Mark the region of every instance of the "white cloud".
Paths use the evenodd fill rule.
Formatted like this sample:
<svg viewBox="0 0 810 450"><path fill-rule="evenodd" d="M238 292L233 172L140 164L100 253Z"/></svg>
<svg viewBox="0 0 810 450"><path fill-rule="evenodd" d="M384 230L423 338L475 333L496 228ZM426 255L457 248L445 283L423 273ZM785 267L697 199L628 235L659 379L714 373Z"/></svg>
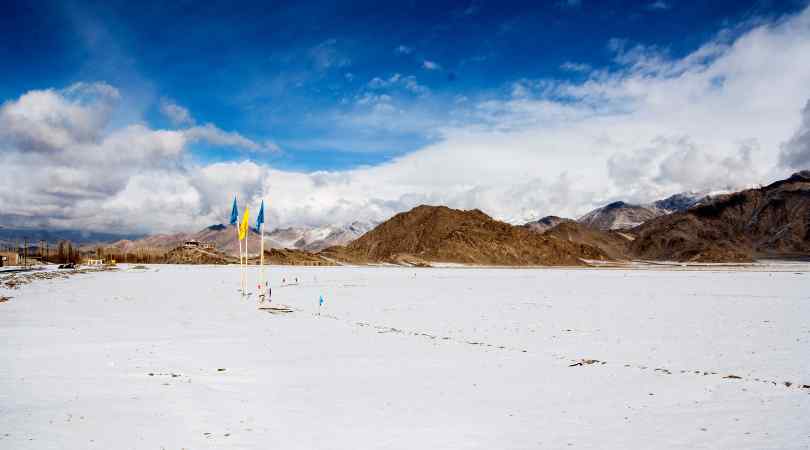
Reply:
<svg viewBox="0 0 810 450"><path fill-rule="evenodd" d="M182 130L182 134L191 142L198 141L203 141L215 145L238 148L254 152L261 152L266 151L275 152L279 151L279 147L275 143L268 141L262 144L258 143L235 132L229 132L222 130L210 123L200 126L196 126Z"/></svg>
<svg viewBox="0 0 810 450"><path fill-rule="evenodd" d="M195 122L188 109L177 104L171 100L163 97L160 101L160 112L166 117L176 126L193 125Z"/></svg>
<svg viewBox="0 0 810 450"><path fill-rule="evenodd" d="M413 52L413 48L404 45L400 45L394 50L398 53L403 54L410 54Z"/></svg>
<svg viewBox="0 0 810 450"><path fill-rule="evenodd" d="M191 143L201 141L214 145L241 148L251 151L278 151L278 146L271 141L259 144L236 133L226 132L210 124L178 130L155 130L137 122L111 130L114 105L119 97L118 91L106 84L77 84L62 90L51 89L31 91L14 100L5 102L0 109L0 223L30 226L34 225L130 231L162 230L184 228L204 218L211 198L197 189L185 190L212 167L198 167L188 161L188 150ZM243 185L245 181L243 169L240 176L233 178Z"/></svg>
<svg viewBox="0 0 810 450"><path fill-rule="evenodd" d="M656 0L648 5L646 9L652 10L656 10L660 11L663 10L667 10L671 8L670 4L663 0Z"/></svg>
<svg viewBox="0 0 810 450"><path fill-rule="evenodd" d="M481 4L477 2L472 2L462 11L462 15L467 16L473 16L479 13L481 9Z"/></svg>
<svg viewBox="0 0 810 450"><path fill-rule="evenodd" d="M369 81L367 87L373 90L397 89L401 89L416 95L424 95L429 93L430 89L417 81L416 77L411 75L406 76L396 73L388 78L384 78L376 77Z"/></svg>
<svg viewBox="0 0 810 450"><path fill-rule="evenodd" d="M791 138L782 145L780 155L780 165L784 167L799 170L805 170L810 169L810 100L808 100L802 111L802 119L799 128Z"/></svg>
<svg viewBox="0 0 810 450"><path fill-rule="evenodd" d="M423 68L427 70L440 70L441 66L437 63L433 61L428 60L424 60L423 63Z"/></svg>
<svg viewBox="0 0 810 450"><path fill-rule="evenodd" d="M563 70L573 72L588 72L591 70L591 66L585 63L571 62L569 61L564 63L559 67Z"/></svg>
<svg viewBox="0 0 810 450"><path fill-rule="evenodd" d="M27 92L17 100L5 102L0 108L0 137L27 151L39 153L56 153L66 146L92 143L100 138L100 131L107 125L110 112L119 98L119 93L114 87L101 83L91 84L79 83L60 91L52 89Z"/></svg>
<svg viewBox="0 0 810 450"><path fill-rule="evenodd" d="M31 91L0 106L0 221L122 230L157 231L191 229L226 220L231 196L236 192L254 205L262 194L269 199L268 220L270 227L384 218L421 203L446 204L452 207L478 208L497 217L517 221L547 214L577 216L612 199L647 201L682 190L735 188L774 180L807 163L808 103L810 87L810 10L800 14L738 32L733 40L723 33L683 58L672 58L659 49L615 41L618 70L593 69L583 81L515 80L508 98L469 98L460 102L447 101L456 124L412 123L439 131L438 140L422 149L379 165L348 170L307 173L286 171L246 160L208 165L195 164L189 157L189 144L195 140L253 150L269 147L210 124L177 130L155 130L138 123L109 129L118 93L104 84L76 95L66 90ZM397 106L390 89L407 90L405 75L374 79L356 100L364 108ZM416 119L396 111L374 116L376 128Z"/></svg>
<svg viewBox="0 0 810 450"><path fill-rule="evenodd" d="M313 47L309 51L309 55L316 69L323 71L333 68L345 67L351 65L351 59L344 55L338 48L338 41L333 38L324 41Z"/></svg>

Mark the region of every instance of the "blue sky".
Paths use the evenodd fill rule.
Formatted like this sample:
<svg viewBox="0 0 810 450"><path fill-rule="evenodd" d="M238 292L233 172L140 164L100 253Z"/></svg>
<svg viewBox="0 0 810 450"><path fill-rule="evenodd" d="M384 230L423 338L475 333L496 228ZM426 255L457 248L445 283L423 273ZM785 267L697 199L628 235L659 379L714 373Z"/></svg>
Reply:
<svg viewBox="0 0 810 450"><path fill-rule="evenodd" d="M644 203L684 191L721 192L766 183L810 166L810 12L807 1L621 1L557 0L542 2L323 2L291 3L174 2L14 2L3 5L0 32L0 226L33 226L144 233L192 230L226 220L234 193L246 206L267 200L268 227L344 224L357 220L379 221L420 204L439 204L462 209L476 208L509 223L522 223L548 215L575 217L615 200Z"/></svg>
<svg viewBox="0 0 810 450"><path fill-rule="evenodd" d="M0 86L0 99L11 99L28 90L67 85L80 81L105 81L121 90L127 114L156 126L168 126L158 107L161 97L187 108L198 123L213 123L256 140L273 140L283 152L253 157L290 170L333 170L376 164L417 149L437 139L436 128L475 120L466 114L464 103L509 97L514 79L584 79L589 68L609 69L615 65L615 43L657 47L675 59L696 49L723 27L798 11L804 2L724 1L701 2L667 1L618 1L594 2L585 0L536 2L320 2L258 3L206 2L99 2L13 3L5 5L1 25L0 69L5 75ZM223 161L243 157L232 149L199 144L193 148L194 157L202 162ZM386 104L403 112L401 120L375 119L371 96L385 95ZM389 82L396 75L411 82ZM373 88L375 77L383 81Z"/></svg>

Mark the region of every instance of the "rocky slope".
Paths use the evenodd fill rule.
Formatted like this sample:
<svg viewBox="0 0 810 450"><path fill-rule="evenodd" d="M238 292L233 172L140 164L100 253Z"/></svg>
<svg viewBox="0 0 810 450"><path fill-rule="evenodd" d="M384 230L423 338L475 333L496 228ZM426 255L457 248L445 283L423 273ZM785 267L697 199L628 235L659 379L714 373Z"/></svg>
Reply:
<svg viewBox="0 0 810 450"><path fill-rule="evenodd" d="M265 233L265 249L289 249L316 252L328 247L336 245L346 245L373 227L371 223L358 221L345 226L328 226L308 228L292 228L276 229ZM160 234L147 236L136 240L121 240L111 245L122 252L133 252L137 249L158 249L167 251L179 246L189 240L194 240L213 243L218 251L230 256L237 256L239 252L235 226L217 224L192 233ZM251 255L258 255L260 235L257 230L251 229L248 238L248 250Z"/></svg>
<svg viewBox="0 0 810 450"><path fill-rule="evenodd" d="M552 228L562 223L567 222L575 222L571 219L555 216L551 215L552 216L547 216L535 221L527 223L521 226L532 231L543 233Z"/></svg>
<svg viewBox="0 0 810 450"><path fill-rule="evenodd" d="M299 265L322 266L330 266L337 264L333 261L325 258L316 253L313 253L301 250L289 249L270 249L265 251L264 264L283 265ZM258 264L259 258L253 258L250 263Z"/></svg>
<svg viewBox="0 0 810 450"><path fill-rule="evenodd" d="M186 240L194 240L213 243L218 251L229 256L239 256L239 245L236 239L237 234L236 227L219 224L207 227L197 232L191 233L162 234L152 235L136 240L122 240L111 245L122 252L133 252L139 249L160 249L168 251L182 245ZM251 228L248 238L248 253L259 254L259 233Z"/></svg>
<svg viewBox="0 0 810 450"><path fill-rule="evenodd" d="M238 258L228 256L218 251L195 248L188 249L181 246L168 251L161 262L171 264L238 264Z"/></svg>
<svg viewBox="0 0 810 450"><path fill-rule="evenodd" d="M649 204L632 204L621 201L614 202L594 210L580 217L577 221L592 228L603 230L617 230L633 228L651 219L675 212L683 211L707 200L707 193L686 192L673 195L665 199L659 200Z"/></svg>
<svg viewBox="0 0 810 450"><path fill-rule="evenodd" d="M328 247L348 244L373 228L376 224L369 222L356 221L347 225L339 226L330 225L318 227L296 227L277 229L265 234L266 241L265 246L269 241L272 248L281 248L296 249L316 252Z"/></svg>
<svg viewBox="0 0 810 450"><path fill-rule="evenodd" d="M665 211L650 205L637 205L626 203L622 201L618 201L596 209L580 217L577 221L582 224L592 228L603 230L629 229L657 217L668 213Z"/></svg>
<svg viewBox="0 0 810 450"><path fill-rule="evenodd" d="M584 244L561 240L495 220L478 210L462 211L440 206L423 206L398 214L345 247L332 247L322 253L327 256L356 263L381 262L427 265L433 262L444 262L489 265L583 265L583 259L609 259L608 255L597 248Z"/></svg>
<svg viewBox="0 0 810 450"><path fill-rule="evenodd" d="M654 219L640 226L632 231L636 238L630 246L630 252L637 257L647 259L689 261L749 261L758 256L778 256L810 255L810 171L802 171L785 180L776 182L768 186L715 197L687 210Z"/></svg>
<svg viewBox="0 0 810 450"><path fill-rule="evenodd" d="M658 200L652 204L655 208L666 211L668 213L684 211L703 202L709 201L713 195L705 192L681 192L683 193L678 193L664 199Z"/></svg>
<svg viewBox="0 0 810 450"><path fill-rule="evenodd" d="M167 252L160 262L171 264L239 264L237 257L227 255L219 251L199 248L186 248L179 246ZM335 265L335 263L316 254L300 250L288 249L266 249L263 263L269 265L301 265L324 266ZM257 255L250 258L249 264L260 264L260 259Z"/></svg>
<svg viewBox="0 0 810 450"><path fill-rule="evenodd" d="M545 231L545 235L551 237L575 243L579 243L589 245L600 249L613 260L627 260L632 259L629 253L629 248L633 238L630 234L617 231L608 231L596 229L574 221L565 221Z"/></svg>

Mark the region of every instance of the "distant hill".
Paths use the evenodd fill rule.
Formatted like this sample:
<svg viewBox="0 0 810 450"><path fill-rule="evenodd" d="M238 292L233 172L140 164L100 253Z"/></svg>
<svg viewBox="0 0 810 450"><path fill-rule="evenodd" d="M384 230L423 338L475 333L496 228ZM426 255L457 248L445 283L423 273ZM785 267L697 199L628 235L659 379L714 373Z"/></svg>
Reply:
<svg viewBox="0 0 810 450"><path fill-rule="evenodd" d="M545 231L545 235L559 239L576 243L586 244L600 249L613 260L627 260L632 259L629 253L629 248L632 241L634 239L632 235L618 231L607 230L600 230L571 220L562 222L555 226Z"/></svg>
<svg viewBox="0 0 810 450"><path fill-rule="evenodd" d="M377 224L370 222L356 221L347 225L341 226L330 225L317 227L296 227L276 229L265 234L267 246L268 239L272 248L279 248L297 249L316 252L329 247L339 245L347 245L373 228Z"/></svg>
<svg viewBox="0 0 810 450"><path fill-rule="evenodd" d="M373 223L357 221L345 226L338 226L306 227L275 229L265 233L265 249L283 249L300 250L308 252L316 252L328 247L339 245L346 245L373 227ZM191 240L213 243L219 251L226 255L233 256L239 256L239 245L236 239L237 233L236 226L220 224L215 224L193 233L160 234L152 235L135 240L121 240L112 245L124 252L132 252L138 248L148 248L169 250L181 245L186 241ZM250 229L248 240L248 252L252 255L259 255L260 235L256 229Z"/></svg>
<svg viewBox="0 0 810 450"><path fill-rule="evenodd" d="M705 192L681 192L683 193L678 193L664 199L653 202L653 206L668 213L684 211L703 202L710 200L712 196L717 194L712 194Z"/></svg>
<svg viewBox="0 0 810 450"><path fill-rule="evenodd" d="M573 219L564 218L556 216L550 215L552 216L547 216L535 221L526 223L523 227L531 230L536 232L543 233L552 228L562 223L567 222L573 222Z"/></svg>
<svg viewBox="0 0 810 450"><path fill-rule="evenodd" d="M239 264L237 257L227 255L214 249L205 249L197 247L187 248L180 245L167 252L162 262L172 264ZM324 266L335 265L335 263L316 254L300 250L284 249L271 249L265 249L264 264L283 265L303 265ZM249 260L249 264L259 264L260 258L256 255Z"/></svg>
<svg viewBox="0 0 810 450"><path fill-rule="evenodd" d="M659 200L649 204L634 204L618 201L596 209L580 217L577 221L592 228L603 230L612 230L631 229L657 217L685 210L705 201L709 198L706 193L686 192L673 195L665 199Z"/></svg>
<svg viewBox="0 0 810 450"><path fill-rule="evenodd" d="M630 229L652 219L668 213L669 212L650 205L639 205L626 203L622 201L618 201L596 209L580 217L577 221L589 227L602 230L609 230Z"/></svg>
<svg viewBox="0 0 810 450"><path fill-rule="evenodd" d="M764 256L781 257L801 255L810 256L810 171L801 171L784 180L778 181L768 186L715 197L687 210L660 217L649 221L632 231L636 236L629 249L635 257L648 259L688 261L747 261Z"/></svg>
<svg viewBox="0 0 810 450"><path fill-rule="evenodd" d="M44 240L51 244L55 244L62 240L68 240L76 244L86 244L109 243L118 241L124 239L137 239L143 236L138 234L121 234L87 231L72 229L18 228L0 226L0 242L8 244L14 244L19 241L21 246L23 239L28 239L29 243L34 243L38 241Z"/></svg>
<svg viewBox="0 0 810 450"><path fill-rule="evenodd" d="M423 205L394 216L345 247L334 247L324 250L324 255L357 263L379 262L402 263L417 265L439 262L490 265L583 265L583 259L609 259L603 251L589 245L564 241L505 223L493 219L479 210L463 211L440 206L429 206Z"/></svg>
<svg viewBox="0 0 810 450"><path fill-rule="evenodd" d="M142 248L160 249L168 251L181 245L186 241L191 240L213 243L218 251L227 256L239 256L239 245L237 239L237 226L217 224L205 228L199 231L191 233L160 234L152 235L136 240L121 240L111 245L124 252L133 252L137 249ZM259 255L259 233L254 229L250 229L248 237L248 253Z"/></svg>

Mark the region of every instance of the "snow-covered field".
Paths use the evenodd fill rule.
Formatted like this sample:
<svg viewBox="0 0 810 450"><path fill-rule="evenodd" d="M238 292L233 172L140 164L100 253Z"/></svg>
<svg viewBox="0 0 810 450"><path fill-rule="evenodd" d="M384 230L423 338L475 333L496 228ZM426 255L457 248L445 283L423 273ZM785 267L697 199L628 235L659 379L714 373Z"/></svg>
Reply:
<svg viewBox="0 0 810 450"><path fill-rule="evenodd" d="M0 449L220 448L335 449L734 448L762 449L810 448L810 388L810 336L810 265L786 265L777 267L632 270L605 269L341 268L268 267L275 301L297 308L292 314L271 315L237 293L239 275L237 267L163 266L80 275L64 280L40 280L16 290L0 290L0 295L14 297L0 306ZM300 284L280 287L282 277L290 281L297 276ZM315 315L320 295L326 300L320 317Z"/></svg>

